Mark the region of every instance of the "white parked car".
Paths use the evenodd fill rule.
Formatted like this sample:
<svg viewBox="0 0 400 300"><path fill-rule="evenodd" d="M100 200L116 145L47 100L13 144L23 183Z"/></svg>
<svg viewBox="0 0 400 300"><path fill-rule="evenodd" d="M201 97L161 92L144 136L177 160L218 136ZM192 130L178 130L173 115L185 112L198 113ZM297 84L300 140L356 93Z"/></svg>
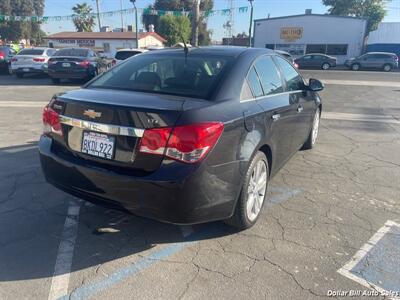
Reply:
<svg viewBox="0 0 400 300"><path fill-rule="evenodd" d="M112 59L112 64L113 66L121 62L126 59L141 53L148 51L149 50L143 49L128 48L126 49L121 49L117 51L113 60Z"/></svg>
<svg viewBox="0 0 400 300"><path fill-rule="evenodd" d="M16 55L11 59L11 67L12 73L15 73L18 78L23 78L24 74L39 73L47 73L47 63L49 58L54 55L57 50L52 48L27 48L22 50Z"/></svg>

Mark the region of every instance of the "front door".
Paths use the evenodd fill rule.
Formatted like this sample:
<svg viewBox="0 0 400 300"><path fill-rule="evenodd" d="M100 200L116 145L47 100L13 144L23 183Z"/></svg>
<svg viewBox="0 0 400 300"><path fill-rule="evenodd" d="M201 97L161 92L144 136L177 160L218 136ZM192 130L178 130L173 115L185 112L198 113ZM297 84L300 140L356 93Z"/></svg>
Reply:
<svg viewBox="0 0 400 300"><path fill-rule="evenodd" d="M302 77L292 65L279 57L276 57L276 62L280 69L286 84L286 90L289 95L290 103L294 113L292 131L291 152L296 152L305 142L310 132L313 113L315 109L315 105L311 96L305 90L305 85Z"/></svg>

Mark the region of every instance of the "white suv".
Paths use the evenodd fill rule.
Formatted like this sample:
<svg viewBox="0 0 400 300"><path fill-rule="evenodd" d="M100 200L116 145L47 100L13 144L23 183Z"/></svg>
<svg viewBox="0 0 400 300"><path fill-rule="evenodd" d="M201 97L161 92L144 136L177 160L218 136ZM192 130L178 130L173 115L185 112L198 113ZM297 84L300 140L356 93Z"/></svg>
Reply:
<svg viewBox="0 0 400 300"><path fill-rule="evenodd" d="M112 63L113 66L121 62L126 59L141 53L148 51L149 50L144 49L140 49L128 48L126 49L121 49L117 51L113 60Z"/></svg>

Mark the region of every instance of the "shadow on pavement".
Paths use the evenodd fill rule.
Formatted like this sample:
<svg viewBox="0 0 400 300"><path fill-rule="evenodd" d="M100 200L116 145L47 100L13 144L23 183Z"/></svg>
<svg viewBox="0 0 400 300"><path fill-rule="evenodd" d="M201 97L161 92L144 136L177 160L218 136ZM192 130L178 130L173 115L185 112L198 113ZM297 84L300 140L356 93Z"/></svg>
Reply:
<svg viewBox="0 0 400 300"><path fill-rule="evenodd" d="M146 251L163 244L178 243L187 241L182 234L180 226L170 225L139 217L123 212L86 203L70 196L54 188L46 183L40 168L37 145L28 145L0 148L0 281L14 281L52 277L58 249L70 201L74 201L80 205L79 225L75 246L71 272L82 270L136 254L149 255ZM194 233L202 232L188 237L190 241L210 239L220 236L235 234L234 230L221 222L193 226Z"/></svg>

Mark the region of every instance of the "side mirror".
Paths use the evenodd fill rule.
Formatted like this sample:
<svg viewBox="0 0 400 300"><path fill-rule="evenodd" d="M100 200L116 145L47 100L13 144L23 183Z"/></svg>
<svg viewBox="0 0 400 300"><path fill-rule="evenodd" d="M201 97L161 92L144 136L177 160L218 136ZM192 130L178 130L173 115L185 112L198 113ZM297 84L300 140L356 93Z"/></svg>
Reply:
<svg viewBox="0 0 400 300"><path fill-rule="evenodd" d="M316 92L318 91L322 91L324 88L324 84L320 81L316 79L311 78L310 80L309 78L309 84L308 86L309 90Z"/></svg>

